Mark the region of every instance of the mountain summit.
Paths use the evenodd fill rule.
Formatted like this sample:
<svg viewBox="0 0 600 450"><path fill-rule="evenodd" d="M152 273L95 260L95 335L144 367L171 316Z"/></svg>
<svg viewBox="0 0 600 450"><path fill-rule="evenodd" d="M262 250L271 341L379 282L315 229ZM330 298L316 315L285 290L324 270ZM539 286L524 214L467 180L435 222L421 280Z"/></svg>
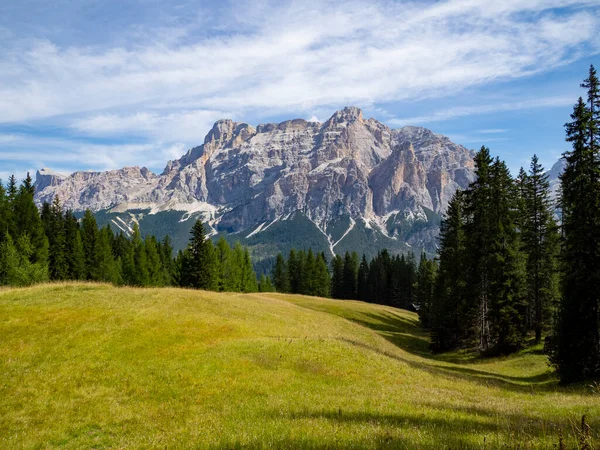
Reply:
<svg viewBox="0 0 600 450"><path fill-rule="evenodd" d="M161 175L156 175L144 168L131 167L103 172L77 172L67 176L45 170L38 172L36 200L40 203L58 196L65 207L78 211L89 208L125 231L127 227L122 224L132 220L140 222L162 222L162 234L170 231L164 222L150 216L168 212L180 223L192 217L203 217L216 234L232 235L252 246L252 239L258 242L266 255L293 245L301 247L311 244L330 253L353 249L375 251L384 246L401 251L409 247L434 251L439 221L455 191L467 187L474 177L472 151L424 128L409 126L394 130L374 119L364 119L362 111L354 106L335 112L325 123L311 122L299 119L253 126L228 120L217 120L201 145L191 149L178 160L169 161ZM309 241L296 243L294 237L305 236L307 228L313 228ZM268 236L279 236L276 242Z"/></svg>

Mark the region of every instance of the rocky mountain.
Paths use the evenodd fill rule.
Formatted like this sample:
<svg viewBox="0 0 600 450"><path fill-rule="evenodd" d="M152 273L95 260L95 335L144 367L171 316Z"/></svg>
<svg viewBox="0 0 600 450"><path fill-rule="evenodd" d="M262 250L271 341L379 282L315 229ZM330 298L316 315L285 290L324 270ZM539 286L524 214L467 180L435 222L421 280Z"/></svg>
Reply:
<svg viewBox="0 0 600 450"><path fill-rule="evenodd" d="M145 168L131 167L104 172L77 172L67 176L52 173L45 169L38 172L36 183L38 202L50 201L57 195L65 206L79 212L88 208L96 212L98 218L126 232L135 220L144 231L160 235L170 232L180 246L184 245L190 225L188 218L203 217L214 233L251 246L256 256L268 258L280 250L286 251L290 247L312 247L330 254L353 250L374 254L383 246L397 252L408 250L434 252L440 219L455 191L466 187L473 179L473 152L425 128L413 127L391 129L374 119L365 119L360 108L346 107L321 124L300 119L252 126L227 120L217 121L201 145L191 149L178 160L168 162L162 174L156 175Z"/></svg>

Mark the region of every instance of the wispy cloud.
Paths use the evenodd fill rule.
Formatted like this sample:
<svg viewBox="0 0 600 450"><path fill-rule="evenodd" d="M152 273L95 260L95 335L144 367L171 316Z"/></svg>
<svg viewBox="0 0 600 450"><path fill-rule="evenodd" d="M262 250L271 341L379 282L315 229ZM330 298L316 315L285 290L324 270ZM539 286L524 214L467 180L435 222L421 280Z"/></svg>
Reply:
<svg viewBox="0 0 600 450"><path fill-rule="evenodd" d="M539 98L521 101L509 102L481 105L456 107L440 110L428 115L392 119L387 121L390 125L397 126L402 126L412 124L423 124L448 120L461 117L494 113L506 111L514 111L528 109L555 107L561 107L573 104L573 98L570 96L555 96L557 97ZM481 130L480 133L495 133L504 132L505 130L490 129L492 130Z"/></svg>
<svg viewBox="0 0 600 450"><path fill-rule="evenodd" d="M209 8L205 2L189 1L161 6L164 2L136 2L138 10L115 14L120 3L104 2L100 19L115 16L115 27L101 31L94 17L80 23L87 15L84 7L60 0L50 6L36 7L36 17L50 17L54 26L33 22L24 6L18 19L11 24L11 8L0 9L0 36L5 38L0 49L0 124L46 123L59 124L71 134L41 150L40 139L11 135L0 136L0 161L39 160L61 165L78 158L81 166L98 168L140 163L156 166L197 143L217 118L298 114L302 117L325 117L324 112L349 104L367 107L391 125L422 124L471 115L520 109L572 105L573 98L557 97L451 108L416 117L395 118L376 105L456 95L467 89L548 72L585 56L600 53L600 0L508 0L497 2L482 0L408 1L365 0L312 2L271 0L232 2ZM94 137L142 141L137 144L95 144ZM64 28L62 14L73 14L67 22L80 25Z"/></svg>
<svg viewBox="0 0 600 450"><path fill-rule="evenodd" d="M240 32L222 37L200 37L183 44L179 38L132 47L112 47L108 48L60 46L48 40L21 43L19 48L4 50L0 64L0 122L14 122L61 115L133 107L143 110L161 104L184 101L198 110L238 110L246 108L302 109L322 105L353 103L361 104L445 94L490 81L522 77L566 63L582 52L597 52L600 48L598 33L600 20L593 11L574 9L568 14L555 15L550 8L598 4L584 1L511 1L490 3L486 0L452 0L439 3L337 2L276 5L270 2L265 13L228 16L232 31L240 24ZM173 34L191 34L189 25Z"/></svg>
<svg viewBox="0 0 600 450"><path fill-rule="evenodd" d="M54 138L13 134L9 143L3 146L0 155L0 159L17 167L27 165L34 161L37 167L50 167L59 171L70 172L77 170L105 170L135 165L145 166L156 170L162 168L167 160L180 157L187 148L186 144L179 142L157 142L137 144L97 144L74 139ZM0 143L6 135L0 134Z"/></svg>

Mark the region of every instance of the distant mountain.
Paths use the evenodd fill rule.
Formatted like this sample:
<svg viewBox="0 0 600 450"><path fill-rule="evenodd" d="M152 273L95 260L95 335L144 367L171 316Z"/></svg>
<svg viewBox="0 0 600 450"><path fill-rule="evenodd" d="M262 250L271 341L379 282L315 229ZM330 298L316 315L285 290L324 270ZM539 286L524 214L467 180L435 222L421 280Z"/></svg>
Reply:
<svg viewBox="0 0 600 450"><path fill-rule="evenodd" d="M178 160L168 162L162 174L156 175L145 168L131 167L103 172L77 172L67 176L53 173L45 169L39 171L36 180L36 202L51 201L57 194L65 206L76 211L90 209L97 212L97 218L127 233L135 220L143 231L158 235L171 234L177 247L184 246L192 218L201 217L211 226L213 236L222 235L250 246L255 258L268 260L278 251L286 251L293 246L300 248L312 247L329 255L352 250L373 255L381 248L389 248L392 252L415 251L435 252L440 219L455 191L466 188L474 178L472 151L424 128L409 126L394 130L373 119L364 119L360 108L349 107L337 112L323 124L299 119L253 126L228 120L217 121L201 145L191 149Z"/></svg>

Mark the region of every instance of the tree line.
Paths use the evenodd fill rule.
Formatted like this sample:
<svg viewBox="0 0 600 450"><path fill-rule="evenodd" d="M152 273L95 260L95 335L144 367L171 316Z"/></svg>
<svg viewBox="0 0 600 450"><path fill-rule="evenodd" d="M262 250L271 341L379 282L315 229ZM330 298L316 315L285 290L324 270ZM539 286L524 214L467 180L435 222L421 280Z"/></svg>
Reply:
<svg viewBox="0 0 600 450"><path fill-rule="evenodd" d="M198 221L193 225L188 247L173 257L173 249L169 235L160 241L150 235L142 237L137 222L133 224L129 237L122 232L115 234L109 225L99 227L92 212L88 210L79 220L72 211L63 209L57 197L52 204L44 203L40 210L34 203L34 186L29 174L19 186L15 177L11 176L6 186L0 181L0 285L24 286L46 281L58 281L75 280L105 282L117 285L142 286L177 286L222 291L248 292L273 290L270 279L264 276L257 281L248 250L237 243L231 246L222 238L215 245L206 235L202 222Z"/></svg>
<svg viewBox="0 0 600 450"><path fill-rule="evenodd" d="M383 250L374 258L368 262L364 254L360 260L356 252L346 252L344 256L336 255L329 264L324 253L314 254L310 248L308 251L292 249L287 259L280 253L277 257L272 273L273 285L278 292L357 300L403 308L414 308L417 304L427 304L432 294L432 287L437 267L436 263L423 254L418 264L412 251L405 255L390 255L387 250Z"/></svg>

